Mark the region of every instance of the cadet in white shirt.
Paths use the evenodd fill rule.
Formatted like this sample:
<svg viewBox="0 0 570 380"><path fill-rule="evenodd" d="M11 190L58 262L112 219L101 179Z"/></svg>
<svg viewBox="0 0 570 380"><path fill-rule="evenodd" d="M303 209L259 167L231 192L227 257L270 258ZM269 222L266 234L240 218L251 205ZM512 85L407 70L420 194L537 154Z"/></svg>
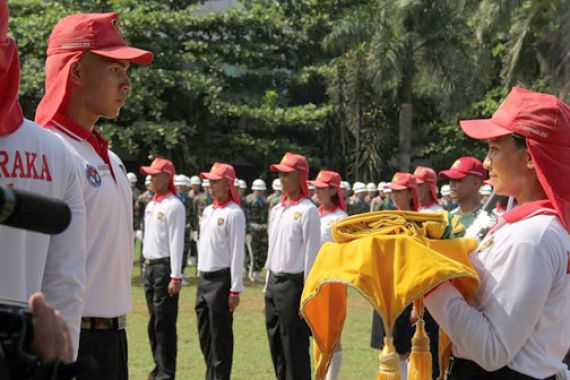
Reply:
<svg viewBox="0 0 570 380"><path fill-rule="evenodd" d="M305 157L291 153L286 153L280 164L271 165L270 170L279 172L279 177L285 194L280 203L273 208L270 214L268 228L268 258L266 263L267 275L265 294L265 308L267 333L276 376L280 380L303 380L311 378L311 372L309 352L309 340L310 330L299 314L300 301L305 280L309 273L321 244L319 216L315 205L311 202L307 184L309 169L308 163Z"/></svg>
<svg viewBox="0 0 570 380"><path fill-rule="evenodd" d="M182 278L182 267L186 213L184 205L177 196L173 180L175 173L175 168L171 161L159 157L152 161L151 166L144 166L140 168L142 174L151 176L150 190L154 192L153 198L146 207L144 221L145 225L143 250L144 262L144 284L147 306L150 317L148 325L148 331L155 367L147 377L152 380L159 379L163 380L175 378L177 346L176 324L178 311L178 301Z"/></svg>
<svg viewBox="0 0 570 380"><path fill-rule="evenodd" d="M320 219L321 243L329 242L333 242L332 231L332 226L337 222L347 217L347 207L342 193L341 184L341 177L338 173L331 171L321 170L315 180L308 182L316 187L316 196L320 206L318 208ZM335 380L339 377L342 359L342 351L340 341L331 360L331 362L326 376L326 380Z"/></svg>
<svg viewBox="0 0 570 380"><path fill-rule="evenodd" d="M236 190L234 183L236 177L234 168L230 165L216 162L209 172L200 173L200 178L210 180L210 190L214 200L213 204L206 207L200 220L200 237L198 241L198 270L197 291L195 308L201 349L207 366L206 380L223 380L230 379L232 365L234 341L233 336L233 314L240 302L240 292L244 291L242 281L244 261L245 227L245 217L240 205L240 197Z"/></svg>
<svg viewBox="0 0 570 380"><path fill-rule="evenodd" d="M65 232L55 235L49 235L6 226L0 226L0 300L11 300L25 303L33 293L43 292L46 300L53 308L59 310L70 331L72 357L77 355L79 340L80 321L85 282L85 208L79 182L79 166L75 164L71 154L57 136L24 118L18 99L20 72L17 45L8 35L8 6L6 0L0 0L0 95L0 180L0 185L36 193L64 201L71 209L71 223Z"/></svg>
<svg viewBox="0 0 570 380"><path fill-rule="evenodd" d="M447 332L453 344L453 359L449 369L449 380L474 379L554 379L557 373L569 371L562 360L570 345L570 213L570 166L570 108L555 96L538 93L515 87L490 120L461 121L462 130L470 137L487 141L489 148L484 164L489 171L496 194L514 196L520 206L502 215L497 223L470 257L481 278L481 286L473 299L468 303L452 285L444 283L425 298L425 305L442 328Z"/></svg>
<svg viewBox="0 0 570 380"><path fill-rule="evenodd" d="M95 124L100 117L111 119L116 117L124 104L131 89L131 84L127 74L130 63L147 64L152 60L152 53L127 46L119 31L119 19L116 13L80 14L68 16L59 21L50 35L47 52L45 94L36 111L36 123L54 131L70 150L82 173L80 180L86 209L86 246L87 252L85 301L83 310L79 351L79 359L94 358L98 368L82 375L78 379L128 379L128 353L125 327L126 315L131 309L131 278L134 244L132 221L132 193L125 168L119 157L109 150L107 142L97 132Z"/></svg>

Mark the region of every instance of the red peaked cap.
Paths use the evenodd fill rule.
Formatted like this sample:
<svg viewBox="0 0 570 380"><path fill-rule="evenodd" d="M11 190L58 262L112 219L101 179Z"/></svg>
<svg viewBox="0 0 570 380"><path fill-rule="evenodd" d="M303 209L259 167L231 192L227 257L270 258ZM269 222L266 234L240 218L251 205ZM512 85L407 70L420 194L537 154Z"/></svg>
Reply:
<svg viewBox="0 0 570 380"><path fill-rule="evenodd" d="M7 0L0 0L0 136L5 136L10 134L16 130L23 122L23 115L22 110L18 102L18 94L20 79L20 73L18 51L14 40L7 36L9 13Z"/></svg>
<svg viewBox="0 0 570 380"><path fill-rule="evenodd" d="M199 174L201 179L215 180L219 180L224 179L228 186L230 191L230 197L235 204L240 205L241 203L240 197L236 190L235 185L235 181L236 175L235 170L233 166L225 163L215 162L211 168L210 172L203 172Z"/></svg>
<svg viewBox="0 0 570 380"><path fill-rule="evenodd" d="M153 57L152 53L129 46L122 37L118 14L113 12L100 14L77 14L68 16L59 21L53 30L48 41L46 68L45 94L37 108L35 120L40 125L46 125L60 108L67 94L69 73L71 65L79 60L86 51L111 59L124 60L138 64L151 64Z"/></svg>
<svg viewBox="0 0 570 380"><path fill-rule="evenodd" d="M553 95L538 93L518 87L514 87L505 100L490 119L460 121L461 127L466 134L475 139L484 140L496 138L514 133L525 137L528 150L533 160L538 179L550 201L557 211L566 230L570 232L570 182L568 178L570 174L570 121L570 108L561 100Z"/></svg>
<svg viewBox="0 0 570 380"><path fill-rule="evenodd" d="M391 182L385 185L393 190L402 190L409 189L411 193L412 197L413 205L413 211L418 211L419 206L419 202L417 194L417 183L415 177L409 173L404 173L398 172L394 174Z"/></svg>
<svg viewBox="0 0 570 380"><path fill-rule="evenodd" d="M175 168L172 162L168 160L161 157L156 157L153 161L150 166L142 166L140 169L141 174L145 175L150 175L154 174L165 173L169 175L169 191L176 195L177 193L173 180L176 173Z"/></svg>
<svg viewBox="0 0 570 380"><path fill-rule="evenodd" d="M272 172L282 172L289 173L287 172L297 171L299 175L300 184L302 196L309 199L310 195L307 183L309 171L309 167L307 159L304 156L293 153L287 152L284 156L279 164L274 164L269 167Z"/></svg>
<svg viewBox="0 0 570 380"><path fill-rule="evenodd" d="M339 200L338 205L342 210L347 211L347 206L340 188L341 178L340 174L333 171L321 170L318 175L316 179L312 181L308 181L308 183L313 185L317 188L325 188L332 187L336 189L336 193Z"/></svg>
<svg viewBox="0 0 570 380"><path fill-rule="evenodd" d="M417 185L425 183L429 185L431 200L438 203L437 192L437 176L436 172L432 169L428 167L418 166L415 170L413 176L415 177Z"/></svg>

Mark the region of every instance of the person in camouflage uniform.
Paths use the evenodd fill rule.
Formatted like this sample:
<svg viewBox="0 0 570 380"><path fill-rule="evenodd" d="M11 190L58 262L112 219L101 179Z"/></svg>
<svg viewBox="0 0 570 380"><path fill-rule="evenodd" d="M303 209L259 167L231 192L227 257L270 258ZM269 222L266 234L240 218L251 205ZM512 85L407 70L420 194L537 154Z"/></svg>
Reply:
<svg viewBox="0 0 570 380"><path fill-rule="evenodd" d="M281 201L283 195L282 190L282 186L280 181L279 178L277 178L273 180L272 184L272 188L275 192L273 193L267 197L267 201L269 205L269 208L268 215L270 210Z"/></svg>
<svg viewBox="0 0 570 380"><path fill-rule="evenodd" d="M365 201L365 197L367 194L366 185L361 182L355 182L353 188L354 195L349 199L348 206L348 214L351 215L366 213L370 211L370 205Z"/></svg>
<svg viewBox="0 0 570 380"><path fill-rule="evenodd" d="M193 201L188 194L191 187L190 178L183 174L174 175L174 183L177 193L176 194L183 204L186 212L186 222L184 234L184 245L182 265L182 273L188 264L188 256L190 252L192 228L191 225L191 220L193 212Z"/></svg>
<svg viewBox="0 0 570 380"><path fill-rule="evenodd" d="M264 265L267 257L268 243L268 234L267 229L269 205L265 196L266 186L265 182L260 179L256 179L252 185L253 193L249 194L245 199L244 208L247 223L246 234L247 250L251 249L253 257L253 267L250 268L249 276L251 280L257 282L260 280L259 273Z"/></svg>
<svg viewBox="0 0 570 380"><path fill-rule="evenodd" d="M137 237L140 241L140 259L139 263L141 272L141 281L145 282L142 275L144 267L143 247L144 225L145 210L148 203L153 199L154 193L150 189L150 174L145 179L145 185L146 191L140 194L135 203L134 211L134 215L137 215L137 230L141 231L141 235Z"/></svg>
<svg viewBox="0 0 570 380"><path fill-rule="evenodd" d="M197 242L199 227L199 218L195 208L195 203L197 198L203 193L201 189L201 181L199 176L195 175L190 178L191 189L188 193L191 205L188 218L189 218L191 230L190 245L190 259L192 263L191 265L195 265L197 262L198 253L197 246Z"/></svg>

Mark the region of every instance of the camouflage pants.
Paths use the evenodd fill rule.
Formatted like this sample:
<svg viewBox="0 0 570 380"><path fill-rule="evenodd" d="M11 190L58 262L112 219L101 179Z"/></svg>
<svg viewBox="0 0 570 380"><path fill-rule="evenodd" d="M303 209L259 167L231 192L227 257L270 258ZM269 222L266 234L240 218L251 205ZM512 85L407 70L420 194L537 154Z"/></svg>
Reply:
<svg viewBox="0 0 570 380"><path fill-rule="evenodd" d="M254 262L254 271L259 272L265 264L267 257L268 243L267 230L261 230L257 231L250 231L251 239L251 248L253 252Z"/></svg>

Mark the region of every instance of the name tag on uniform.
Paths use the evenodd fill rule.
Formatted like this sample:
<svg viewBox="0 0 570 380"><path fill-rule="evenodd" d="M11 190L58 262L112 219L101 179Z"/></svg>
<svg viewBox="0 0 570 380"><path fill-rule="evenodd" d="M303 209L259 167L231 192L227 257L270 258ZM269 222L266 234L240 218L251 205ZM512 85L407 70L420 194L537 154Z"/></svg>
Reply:
<svg viewBox="0 0 570 380"><path fill-rule="evenodd" d="M101 177L110 176L111 176L111 171L108 165L106 164L102 164L104 165L98 165L97 168L98 172L100 173Z"/></svg>
<svg viewBox="0 0 570 380"><path fill-rule="evenodd" d="M218 218L217 223L220 227L221 226L224 224L224 219L222 218Z"/></svg>
<svg viewBox="0 0 570 380"><path fill-rule="evenodd" d="M301 213L299 212L295 212L293 215L294 220L299 220L301 217Z"/></svg>

